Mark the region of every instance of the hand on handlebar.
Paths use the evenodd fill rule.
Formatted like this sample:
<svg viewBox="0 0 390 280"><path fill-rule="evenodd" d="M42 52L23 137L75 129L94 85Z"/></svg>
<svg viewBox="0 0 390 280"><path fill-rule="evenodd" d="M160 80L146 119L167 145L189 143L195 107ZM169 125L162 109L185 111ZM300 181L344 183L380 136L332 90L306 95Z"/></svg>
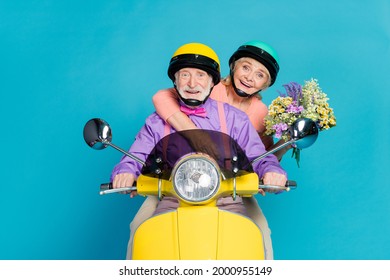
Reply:
<svg viewBox="0 0 390 280"><path fill-rule="evenodd" d="M268 185L275 186L285 187L287 181L287 177L283 174L278 173L274 172L269 172L265 173L262 180L264 185ZM270 188L271 189L267 189L267 192L273 193L277 193L280 192L280 188L278 191L278 189ZM265 195L265 191L261 189L259 191L263 196Z"/></svg>
<svg viewBox="0 0 390 280"><path fill-rule="evenodd" d="M135 180L135 176L133 174L129 173L120 173L115 176L113 180L113 184L112 184L114 189L117 188L122 188L130 186L132 186ZM136 196L137 195L137 191L131 191L130 194L130 198L132 198Z"/></svg>

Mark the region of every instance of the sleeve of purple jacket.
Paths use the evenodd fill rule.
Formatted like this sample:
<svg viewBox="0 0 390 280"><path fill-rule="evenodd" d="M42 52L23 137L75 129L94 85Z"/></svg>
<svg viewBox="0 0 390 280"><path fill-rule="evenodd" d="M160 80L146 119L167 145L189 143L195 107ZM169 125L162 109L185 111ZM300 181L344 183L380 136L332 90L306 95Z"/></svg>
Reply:
<svg viewBox="0 0 390 280"><path fill-rule="evenodd" d="M133 155L144 161L145 161L147 157L158 141L161 136L159 132L162 125L163 125L162 120L155 115L151 115L153 116L148 117L144 125L141 129L136 136L134 143L130 146L129 152ZM141 172L142 165L134 160L126 156L123 156L118 164L114 168L111 174L111 182L117 174L124 173L129 173L133 174L137 179Z"/></svg>

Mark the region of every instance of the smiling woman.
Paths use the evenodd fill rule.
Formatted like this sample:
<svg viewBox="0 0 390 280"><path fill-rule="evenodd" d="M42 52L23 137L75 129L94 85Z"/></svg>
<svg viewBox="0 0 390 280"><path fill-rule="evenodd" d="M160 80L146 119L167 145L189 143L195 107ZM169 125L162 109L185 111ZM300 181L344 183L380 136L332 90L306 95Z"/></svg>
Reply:
<svg viewBox="0 0 390 280"><path fill-rule="evenodd" d="M247 97L253 94L258 93L262 89L270 86L271 82L270 75L268 69L262 64L256 60L248 57L243 57L245 58L241 58L235 62L234 71L234 82L236 89L237 94L242 97ZM237 88L242 87L244 88L237 92Z"/></svg>
<svg viewBox="0 0 390 280"><path fill-rule="evenodd" d="M270 75L268 69L262 64L256 60L248 57L244 57L239 59L235 62L233 72L234 74L225 78L222 82L226 87L231 86L230 90L227 90L227 95L228 103L233 106L245 112L246 112L251 104L251 97L261 92L261 90L270 86L271 82ZM258 95L257 98L261 98ZM236 94L233 93L233 89L234 91Z"/></svg>

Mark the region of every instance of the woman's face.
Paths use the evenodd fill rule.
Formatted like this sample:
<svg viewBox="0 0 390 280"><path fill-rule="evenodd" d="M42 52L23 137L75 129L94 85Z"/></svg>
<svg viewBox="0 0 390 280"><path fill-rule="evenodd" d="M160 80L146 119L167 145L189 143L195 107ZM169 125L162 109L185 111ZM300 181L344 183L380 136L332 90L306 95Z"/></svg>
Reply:
<svg viewBox="0 0 390 280"><path fill-rule="evenodd" d="M248 57L244 57L236 61L234 68L234 75L233 79L236 87L241 90L248 94L252 94L267 87L270 83L270 76L269 72L265 66L256 60Z"/></svg>

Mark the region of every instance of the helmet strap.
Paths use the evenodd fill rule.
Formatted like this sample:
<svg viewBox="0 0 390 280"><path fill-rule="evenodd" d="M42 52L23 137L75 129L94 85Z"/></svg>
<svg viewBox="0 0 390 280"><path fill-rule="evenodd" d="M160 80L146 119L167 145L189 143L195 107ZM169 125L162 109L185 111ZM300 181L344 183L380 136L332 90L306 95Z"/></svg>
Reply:
<svg viewBox="0 0 390 280"><path fill-rule="evenodd" d="M177 88L175 83L174 82L174 87L181 101L186 105L192 107L197 107L205 103L209 97L214 86L211 87L210 90L209 94L207 95L203 101L202 101L195 99L189 99L191 98L185 99L187 98L182 97L178 89Z"/></svg>
<svg viewBox="0 0 390 280"><path fill-rule="evenodd" d="M239 96L243 98L249 98L261 92L262 91L261 89L251 94L249 94L237 88L234 81L234 71L230 70L230 74L232 86L234 90L235 93Z"/></svg>

